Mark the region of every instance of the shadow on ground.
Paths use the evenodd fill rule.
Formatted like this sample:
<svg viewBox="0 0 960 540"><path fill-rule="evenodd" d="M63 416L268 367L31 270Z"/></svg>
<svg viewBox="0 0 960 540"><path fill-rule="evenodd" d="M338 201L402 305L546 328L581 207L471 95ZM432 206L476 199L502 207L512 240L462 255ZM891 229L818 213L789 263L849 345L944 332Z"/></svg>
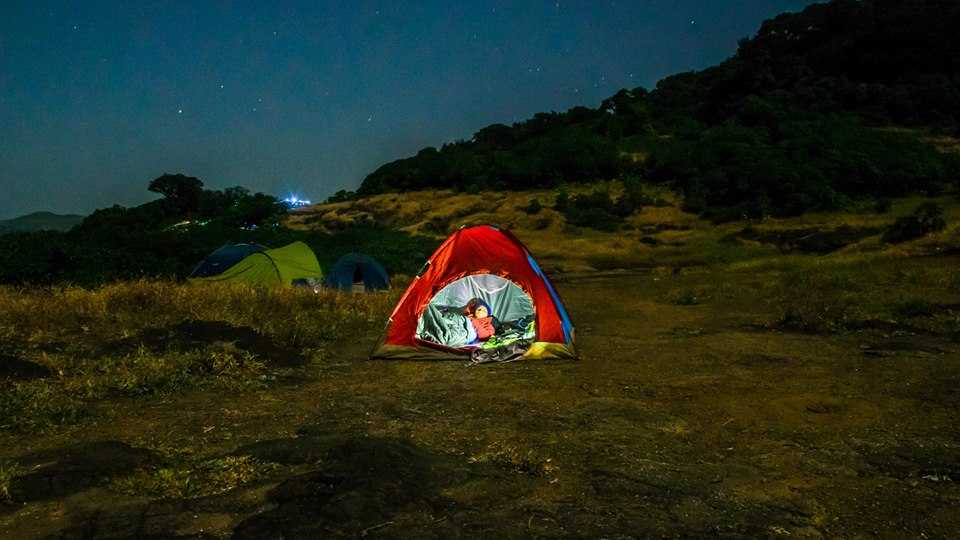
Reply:
<svg viewBox="0 0 960 540"><path fill-rule="evenodd" d="M296 367L304 364L306 360L300 349L285 346L247 326L235 326L227 322L221 321L188 320L173 326L162 328L147 328L137 335L110 342L97 349L96 355L114 355L131 353L142 347L159 354L171 351L188 351L211 346L217 346L233 348L250 353L273 367Z"/></svg>

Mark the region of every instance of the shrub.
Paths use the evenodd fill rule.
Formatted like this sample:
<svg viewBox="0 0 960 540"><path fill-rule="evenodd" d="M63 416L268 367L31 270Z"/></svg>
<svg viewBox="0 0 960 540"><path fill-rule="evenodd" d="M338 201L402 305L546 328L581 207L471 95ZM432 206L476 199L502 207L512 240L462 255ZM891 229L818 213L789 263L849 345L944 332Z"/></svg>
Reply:
<svg viewBox="0 0 960 540"><path fill-rule="evenodd" d="M744 214L752 217L797 215L809 210L833 210L845 207L851 199L865 196L892 197L915 193L937 193L951 180L949 159L913 133L883 131L867 127L852 117L819 115L784 109L761 123L749 118L734 118L698 133L675 137L655 146L647 163L647 175L655 181L669 182L686 196L686 209L703 214L718 213L733 216Z"/></svg>
<svg viewBox="0 0 960 540"><path fill-rule="evenodd" d="M889 243L898 243L920 238L934 232L938 232L946 229L946 223L943 214L943 210L935 203L930 202L920 205L912 215L901 217L895 221L882 236L882 241Z"/></svg>
<svg viewBox="0 0 960 540"><path fill-rule="evenodd" d="M543 208L540 202L536 197L530 200L529 204L519 208L524 212L530 215L534 215L540 212Z"/></svg>
<svg viewBox="0 0 960 540"><path fill-rule="evenodd" d="M902 318L929 317L934 314L934 306L925 300L917 299L908 299L900 302L894 305L893 312L898 316Z"/></svg>
<svg viewBox="0 0 960 540"><path fill-rule="evenodd" d="M625 219L646 204L652 204L654 199L648 196L639 184L625 184L625 192L617 198L606 187L598 187L589 193L570 195L563 190L558 194L554 208L563 214L569 224L604 231L615 231L622 225Z"/></svg>

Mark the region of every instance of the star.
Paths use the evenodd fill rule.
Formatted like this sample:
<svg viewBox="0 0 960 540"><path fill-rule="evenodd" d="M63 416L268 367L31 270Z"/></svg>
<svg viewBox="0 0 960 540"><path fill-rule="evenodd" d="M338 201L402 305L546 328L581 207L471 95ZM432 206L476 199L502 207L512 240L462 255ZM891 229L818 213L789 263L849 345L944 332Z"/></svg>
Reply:
<svg viewBox="0 0 960 540"><path fill-rule="evenodd" d="M183 109L178 109L177 112L177 114L181 114L183 113Z"/></svg>
<svg viewBox="0 0 960 540"><path fill-rule="evenodd" d="M220 84L219 87L220 89L224 89L225 85L224 84Z"/></svg>

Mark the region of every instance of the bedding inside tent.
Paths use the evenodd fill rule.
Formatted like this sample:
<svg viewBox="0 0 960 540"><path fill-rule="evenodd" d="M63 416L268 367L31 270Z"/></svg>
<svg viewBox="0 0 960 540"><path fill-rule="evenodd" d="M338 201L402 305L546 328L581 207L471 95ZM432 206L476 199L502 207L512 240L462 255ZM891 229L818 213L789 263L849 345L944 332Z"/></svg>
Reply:
<svg viewBox="0 0 960 540"><path fill-rule="evenodd" d="M533 340L535 336L535 314L533 301L520 287L508 279L490 274L476 274L463 277L450 283L437 292L423 311L418 321L416 337L420 340L455 349L500 346L521 340ZM494 336L484 341L478 341L472 324L463 312L463 307L474 298L482 300L489 306L491 315L500 322L500 328Z"/></svg>

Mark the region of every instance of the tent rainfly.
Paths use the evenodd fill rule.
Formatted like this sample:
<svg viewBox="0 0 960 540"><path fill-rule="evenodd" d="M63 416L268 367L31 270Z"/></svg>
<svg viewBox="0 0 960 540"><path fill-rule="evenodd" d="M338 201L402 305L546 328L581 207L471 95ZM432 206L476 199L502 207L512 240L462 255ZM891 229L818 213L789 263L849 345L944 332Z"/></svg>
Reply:
<svg viewBox="0 0 960 540"><path fill-rule="evenodd" d="M308 280L322 280L322 272L314 252L304 243L299 241L280 248L253 252L218 274L191 278L189 282L198 283L223 282L228 283L244 283L260 286L293 286L295 281Z"/></svg>
<svg viewBox="0 0 960 540"><path fill-rule="evenodd" d="M197 265L192 272L189 277L193 278L208 277L220 274L253 253L262 252L268 249L260 244L244 243L239 243L235 244L227 243L213 252Z"/></svg>

